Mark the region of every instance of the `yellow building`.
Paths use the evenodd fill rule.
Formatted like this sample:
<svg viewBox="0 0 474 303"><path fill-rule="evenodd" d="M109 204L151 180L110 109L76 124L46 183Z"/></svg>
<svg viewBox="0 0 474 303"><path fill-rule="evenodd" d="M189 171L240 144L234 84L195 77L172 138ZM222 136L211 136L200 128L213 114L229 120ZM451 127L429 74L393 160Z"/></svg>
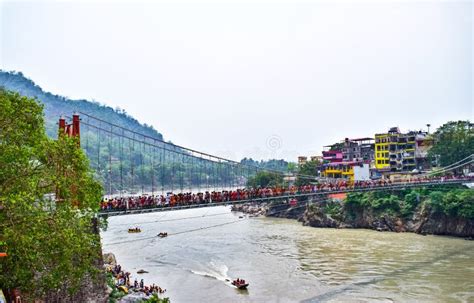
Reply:
<svg viewBox="0 0 474 303"><path fill-rule="evenodd" d="M375 137L375 168L379 170L389 169L390 167L389 152L389 146L390 138L388 133L383 133L385 134L376 134Z"/></svg>
<svg viewBox="0 0 474 303"><path fill-rule="evenodd" d="M346 162L337 162L335 163L330 163L325 165L322 172L322 177L340 179L347 179L351 181L355 180L354 179L354 171L353 166Z"/></svg>

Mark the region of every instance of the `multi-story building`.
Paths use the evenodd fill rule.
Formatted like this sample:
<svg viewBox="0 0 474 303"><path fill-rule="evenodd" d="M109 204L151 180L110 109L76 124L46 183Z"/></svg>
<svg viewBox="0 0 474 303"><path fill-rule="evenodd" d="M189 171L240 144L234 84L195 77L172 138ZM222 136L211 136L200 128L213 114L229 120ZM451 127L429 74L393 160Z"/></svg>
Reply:
<svg viewBox="0 0 474 303"><path fill-rule="evenodd" d="M421 171L422 170L427 170L431 168L431 164L432 164L428 157L428 152L429 150L432 146L434 141L433 138L426 133L421 133L416 134L415 139L416 143L415 152L415 160L417 164L417 169Z"/></svg>
<svg viewBox="0 0 474 303"><path fill-rule="evenodd" d="M389 150L388 144L389 146L389 134L387 133L383 133L381 134L375 134L375 147L374 156L375 168L380 171L389 170L390 170L389 154L388 150Z"/></svg>
<svg viewBox="0 0 474 303"><path fill-rule="evenodd" d="M323 157L322 155L323 162L328 163L342 162L343 160L343 155L342 151L338 150L327 150L322 152Z"/></svg>
<svg viewBox="0 0 474 303"><path fill-rule="evenodd" d="M425 169L429 164L427 160L427 151L431 145L431 141L426 137L427 133L419 131L420 132L411 131L407 133L401 133L398 127L391 127L387 133L379 134L375 134L375 166L378 171L383 172L389 171L392 172L412 172L418 170Z"/></svg>
<svg viewBox="0 0 474 303"><path fill-rule="evenodd" d="M331 148L322 152L323 156L323 164L321 168L321 176L326 178L345 179L352 181L357 180L368 180L370 177L370 164L374 157L374 146L373 139L371 138L350 139L346 138L343 142L330 145L324 148Z"/></svg>
<svg viewBox="0 0 474 303"><path fill-rule="evenodd" d="M322 177L338 179L345 179L351 181L355 181L370 180L370 173L369 164L361 161L344 161L342 162L336 162L323 164L323 169L321 175Z"/></svg>
<svg viewBox="0 0 474 303"><path fill-rule="evenodd" d="M415 134L412 132L405 134L399 133L392 133L390 136L389 150L390 166L390 171L394 172L401 171L412 171L416 169L415 156Z"/></svg>
<svg viewBox="0 0 474 303"><path fill-rule="evenodd" d="M374 159L374 145L372 138L348 139L347 137L342 144L343 161L361 161L369 163Z"/></svg>

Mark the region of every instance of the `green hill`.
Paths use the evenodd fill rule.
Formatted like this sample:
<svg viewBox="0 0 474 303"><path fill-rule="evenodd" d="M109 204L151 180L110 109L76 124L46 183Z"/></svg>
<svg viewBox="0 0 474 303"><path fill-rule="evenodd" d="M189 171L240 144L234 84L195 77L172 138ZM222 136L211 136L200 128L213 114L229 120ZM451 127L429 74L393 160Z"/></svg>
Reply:
<svg viewBox="0 0 474 303"><path fill-rule="evenodd" d="M81 130L81 145L89 158L91 167L96 172L96 178L102 182L106 193L116 193L126 190L132 192L142 192L151 191L158 192L166 190L184 190L196 187L209 190L225 187L241 186L245 183L247 178L255 173L255 169L244 170L233 166L190 157L188 152L178 148L168 147L177 152L164 151L160 148L153 148L147 145L120 139L103 133L98 134L96 129L82 125ZM47 134L52 138L57 138L58 120L61 115L71 116L75 112L83 112L139 133L162 140L163 136L151 126L141 123L121 109L116 109L93 101L83 100L74 100L45 91L31 80L27 78L20 72L8 72L0 70L0 88L16 92L22 95L34 98L44 105L45 120ZM249 166L282 171L287 171L288 162L281 160L257 161L245 158L240 163Z"/></svg>
<svg viewBox="0 0 474 303"><path fill-rule="evenodd" d="M140 143L121 140L117 137L111 137L103 133L98 134L96 129L82 125L81 130L81 145L89 158L91 167L95 172L96 178L102 182L106 193L116 193L126 190L130 192L140 192L172 190L183 190L202 186L209 190L221 186L233 186L237 183L242 184L245 180L239 179L237 171L227 166L189 157L189 153L178 148L170 148L179 153L164 151L160 148L153 148ZM145 135L163 140L163 136L151 126L142 124L123 110L117 110L94 101L82 100L72 100L65 97L46 92L20 72L6 72L0 70L0 88L17 92L25 96L35 98L44 105L45 120L47 133L52 138L56 138L58 129L57 121L61 115L71 116L75 111L84 112L93 116Z"/></svg>
<svg viewBox="0 0 474 303"><path fill-rule="evenodd" d="M92 115L114 123L124 127L162 140L163 136L152 127L141 123L121 109L115 109L97 102L85 100L72 100L65 97L46 92L31 80L27 78L20 72L8 72L0 70L0 87L4 87L5 89L17 92L22 95L35 98L44 104L44 109L47 127L46 126L48 135L54 138L57 136L57 121L62 114L71 116L73 112L78 111L85 112Z"/></svg>

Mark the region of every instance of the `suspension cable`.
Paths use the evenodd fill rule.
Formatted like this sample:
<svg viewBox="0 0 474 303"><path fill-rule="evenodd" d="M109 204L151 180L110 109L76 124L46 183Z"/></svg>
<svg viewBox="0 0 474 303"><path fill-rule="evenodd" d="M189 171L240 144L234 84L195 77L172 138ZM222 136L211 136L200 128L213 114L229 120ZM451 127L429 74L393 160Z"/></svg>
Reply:
<svg viewBox="0 0 474 303"><path fill-rule="evenodd" d="M256 166L255 165L245 164L232 160L213 155L203 152L198 151L178 145L168 142L166 142L160 139L146 135L140 133L123 127L109 122L95 117L86 113L81 112L81 114L85 115L93 119L107 124L111 124L117 128L122 129L135 135L135 134L139 135L145 139L146 138L153 140L154 143L158 142L162 143L167 146L172 146L176 153L186 153L175 150L178 148L185 151L195 153L200 155L203 157L197 157L203 159L207 157L211 158L208 161L214 162L219 159L228 163L234 166L243 166L254 167L262 170L263 171L271 172L280 174L284 174L287 172L274 169L269 169L267 168L263 169ZM301 174L297 174L295 175L301 178L312 179L316 179L316 176L313 176ZM91 127L97 128L100 127L87 122L81 122ZM148 142L145 144L153 144ZM120 134L114 133L116 135Z"/></svg>
<svg viewBox="0 0 474 303"><path fill-rule="evenodd" d="M466 165L470 164L474 162L474 154L472 154L464 159L445 167L440 168L434 171L428 172L425 174L423 175L431 175L445 172L453 170ZM457 163L459 163L464 161L470 158L471 158L471 160L465 163L463 163L459 164ZM457 164L459 165L457 165L454 166L452 165Z"/></svg>
<svg viewBox="0 0 474 303"><path fill-rule="evenodd" d="M197 231L209 229L218 227L244 221L246 219L238 219L240 220L236 220L224 223L209 226L197 228L195 229L186 230L179 232L174 233L170 233L166 236L168 237L181 234L189 233ZM159 237L155 236L150 236L152 237L146 237L135 239L128 240L109 243L105 244L106 245L114 245L128 243L146 240L152 239L156 239Z"/></svg>

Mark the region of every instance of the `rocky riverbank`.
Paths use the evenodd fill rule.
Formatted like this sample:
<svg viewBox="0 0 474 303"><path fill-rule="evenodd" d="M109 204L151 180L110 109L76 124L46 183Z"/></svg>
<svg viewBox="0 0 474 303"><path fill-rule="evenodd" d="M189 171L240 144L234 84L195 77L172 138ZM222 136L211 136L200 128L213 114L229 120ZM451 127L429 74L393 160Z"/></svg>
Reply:
<svg viewBox="0 0 474 303"><path fill-rule="evenodd" d="M274 217L286 218L299 220L303 215L306 208L300 206L295 207L291 207L285 204L284 205L278 204L275 205L270 203L261 203L259 204L245 204L235 205L232 207L232 211L242 212L247 214L251 217L257 217L261 216Z"/></svg>
<svg viewBox="0 0 474 303"><path fill-rule="evenodd" d="M340 202L331 202L327 203L315 203L307 208L300 220L305 225L315 227L350 228L365 228L380 231L407 232L413 232L425 235L425 234L446 235L460 237L474 237L474 220L471 220L457 216L449 216L443 213L435 212L428 207L423 206L415 210L411 216L404 217L388 213L381 213L369 208L363 208L355 210L340 206Z"/></svg>
<svg viewBox="0 0 474 303"><path fill-rule="evenodd" d="M404 232L412 232L422 234L446 235L474 239L474 220L461 217L462 216L450 216L446 214L434 211L432 207L422 204L414 210L410 216L401 216L391 212L381 212L369 207L350 207L341 201L310 201L310 205L307 207L300 205L293 207L289 205L269 204L252 205L246 204L233 206L232 210L246 213L252 216L262 216L277 217L295 219L301 222L306 226L330 228L363 228L381 231Z"/></svg>
<svg viewBox="0 0 474 303"><path fill-rule="evenodd" d="M104 266L107 276L107 293L109 297L109 302L125 303L146 302L169 302L168 298L159 299L158 295L166 292L166 290L154 284L148 286L144 284L144 280L140 278L140 283L136 277L134 282L131 281L132 277L131 273L124 271L117 262L114 253L107 253L103 255L104 262ZM146 273L146 270L140 270L136 273Z"/></svg>

